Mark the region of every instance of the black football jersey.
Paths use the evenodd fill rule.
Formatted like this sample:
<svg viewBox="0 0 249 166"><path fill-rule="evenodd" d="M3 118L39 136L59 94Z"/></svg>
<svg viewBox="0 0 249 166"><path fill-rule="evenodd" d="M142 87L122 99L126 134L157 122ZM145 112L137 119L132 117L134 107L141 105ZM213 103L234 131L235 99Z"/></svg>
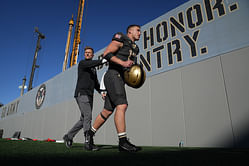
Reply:
<svg viewBox="0 0 249 166"><path fill-rule="evenodd" d="M114 35L112 39L113 40L123 43L123 45L117 52L113 53L116 57L124 61L127 61L129 59L135 61L136 56L139 52L139 49L137 45L132 40L122 33L120 32L119 32L115 34ZM109 66L111 67L109 68L114 68L119 70L120 71L124 71L125 69L120 65L116 64L112 62L110 62Z"/></svg>

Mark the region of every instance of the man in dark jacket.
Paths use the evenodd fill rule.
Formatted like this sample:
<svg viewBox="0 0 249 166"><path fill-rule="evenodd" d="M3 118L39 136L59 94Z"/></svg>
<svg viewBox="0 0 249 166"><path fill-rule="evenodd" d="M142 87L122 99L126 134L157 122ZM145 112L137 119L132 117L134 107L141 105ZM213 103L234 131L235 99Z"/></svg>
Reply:
<svg viewBox="0 0 249 166"><path fill-rule="evenodd" d="M98 147L94 145L93 139L89 135L89 131L91 127L92 114L93 100L94 89L96 89L100 94L100 85L98 81L95 67L103 64L107 60L92 60L92 59L94 55L94 50L90 47L86 47L84 52L85 60L81 60L78 65L78 76L77 83L74 96L81 112L80 120L76 122L76 124L69 130L67 134L65 134L63 138L67 147L70 148L72 145L74 136L83 128L84 132L85 140L85 149L88 150L98 150Z"/></svg>

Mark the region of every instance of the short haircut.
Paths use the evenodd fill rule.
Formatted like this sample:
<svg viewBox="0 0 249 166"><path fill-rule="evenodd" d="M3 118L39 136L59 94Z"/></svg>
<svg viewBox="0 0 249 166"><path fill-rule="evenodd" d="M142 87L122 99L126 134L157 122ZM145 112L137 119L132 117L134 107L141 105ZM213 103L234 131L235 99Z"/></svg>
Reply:
<svg viewBox="0 0 249 166"><path fill-rule="evenodd" d="M128 26L126 30L127 34L129 30L129 29L133 27L139 27L140 29L140 25L134 24L132 24Z"/></svg>
<svg viewBox="0 0 249 166"><path fill-rule="evenodd" d="M94 49L92 47L86 46L84 49L85 52L87 49L91 49L94 54Z"/></svg>

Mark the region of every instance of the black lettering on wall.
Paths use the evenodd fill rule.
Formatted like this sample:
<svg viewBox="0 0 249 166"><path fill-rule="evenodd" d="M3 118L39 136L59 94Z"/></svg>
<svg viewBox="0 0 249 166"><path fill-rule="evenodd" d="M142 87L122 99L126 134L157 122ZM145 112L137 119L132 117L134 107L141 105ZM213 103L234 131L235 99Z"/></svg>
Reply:
<svg viewBox="0 0 249 166"><path fill-rule="evenodd" d="M239 7L237 2L229 6L229 11L232 12L238 9Z"/></svg>
<svg viewBox="0 0 249 166"><path fill-rule="evenodd" d="M167 40L168 36L168 31L167 22L165 21L162 22L164 33L163 41Z"/></svg>
<svg viewBox="0 0 249 166"><path fill-rule="evenodd" d="M186 13L187 15L188 27L191 29L195 28L203 23L203 19L202 15L201 6L200 4L196 4L192 9L192 7L188 8ZM193 9L195 9L195 16L196 20L194 22L193 17Z"/></svg>
<svg viewBox="0 0 249 166"><path fill-rule="evenodd" d="M173 40L172 42L167 43L168 60L168 65L173 65L174 63L174 57L172 56L176 55L176 60L177 62L181 62L182 61L182 57L181 48L180 41L179 39L175 39L177 40ZM174 46L174 52L173 49L173 44Z"/></svg>
<svg viewBox="0 0 249 166"><path fill-rule="evenodd" d="M194 8L196 11L197 19L196 26L198 26L202 24L203 22L203 18L202 14L201 5L200 4L196 4L195 6L194 4Z"/></svg>
<svg viewBox="0 0 249 166"><path fill-rule="evenodd" d="M19 99L16 103L16 108L15 112L17 112L18 111L19 101L20 103Z"/></svg>
<svg viewBox="0 0 249 166"><path fill-rule="evenodd" d="M151 37L147 36L147 31L144 31L143 34L144 39L143 37L144 41L143 44L144 42L144 49L147 49L148 45L147 47L147 42L150 38Z"/></svg>
<svg viewBox="0 0 249 166"><path fill-rule="evenodd" d="M9 107L8 105L8 109L6 115L7 116L8 116L11 108L11 104Z"/></svg>
<svg viewBox="0 0 249 166"><path fill-rule="evenodd" d="M206 9L206 13L208 21L213 20L213 16L210 2L209 0L204 0L205 7Z"/></svg>
<svg viewBox="0 0 249 166"><path fill-rule="evenodd" d="M172 65L173 64L173 60L172 47L171 42L170 42L168 43L167 44L168 59L168 65Z"/></svg>
<svg viewBox="0 0 249 166"><path fill-rule="evenodd" d="M206 47L202 47L200 50L201 55L207 54L208 52L208 48Z"/></svg>
<svg viewBox="0 0 249 166"><path fill-rule="evenodd" d="M152 71L151 70L151 55L150 51L147 51L147 58L145 58L141 53L140 56L140 63L143 67L144 65L148 72Z"/></svg>
<svg viewBox="0 0 249 166"><path fill-rule="evenodd" d="M3 118L7 116L18 112L18 110L19 102L21 101L17 100L16 102L10 104L10 105L3 107L1 115L1 118Z"/></svg>
<svg viewBox="0 0 249 166"><path fill-rule="evenodd" d="M16 108L16 104L15 103L12 105L11 114L13 114L15 112Z"/></svg>
<svg viewBox="0 0 249 166"><path fill-rule="evenodd" d="M156 27L156 28L157 42L159 43L163 42L162 41L160 30L161 24L159 23Z"/></svg>
<svg viewBox="0 0 249 166"><path fill-rule="evenodd" d="M161 23L157 24L156 29L157 42L160 43L163 41L165 41L168 37L168 32L167 23L168 22L164 21ZM163 33L163 38L162 35L162 31Z"/></svg>
<svg viewBox="0 0 249 166"><path fill-rule="evenodd" d="M144 49L147 49L148 47L148 43L147 43L149 39L150 41L150 46L153 46L154 44L154 31L152 26L150 29L149 37L147 34L147 31L144 31L143 36L144 34Z"/></svg>
<svg viewBox="0 0 249 166"><path fill-rule="evenodd" d="M171 42L173 43L171 44L175 45L175 49L173 53L173 54L177 55L177 62L181 62L182 61L182 57L180 44L180 40L178 39L175 40Z"/></svg>
<svg viewBox="0 0 249 166"><path fill-rule="evenodd" d="M158 47L153 49L153 53L156 53L157 54L156 58L157 56L156 60L157 59L156 63L157 61L157 68L161 68L162 66L162 59L161 50L164 49L164 45L162 45Z"/></svg>
<svg viewBox="0 0 249 166"><path fill-rule="evenodd" d="M152 26L150 29L150 35L151 47L154 46L154 31Z"/></svg>
<svg viewBox="0 0 249 166"><path fill-rule="evenodd" d="M189 35L185 35L184 38L189 46L191 51L191 57L196 57L197 55L197 49L196 44L197 40L200 30L198 30L194 32L193 37L192 37Z"/></svg>
<svg viewBox="0 0 249 166"><path fill-rule="evenodd" d="M186 32L185 31L183 16L183 14L181 11L178 15L178 20L173 17L170 17L170 24L171 32L171 36L174 37L176 36L176 29L182 33Z"/></svg>
<svg viewBox="0 0 249 166"><path fill-rule="evenodd" d="M214 15L213 14L214 10L217 10L219 18L220 17L224 15L225 15L225 6L224 8L223 0L204 0L204 2L206 10L207 19L208 21L212 21L214 19ZM211 2L214 1L215 1L215 3L212 7Z"/></svg>
<svg viewBox="0 0 249 166"><path fill-rule="evenodd" d="M4 118L6 114L7 110L7 107L3 107L1 115L1 118Z"/></svg>

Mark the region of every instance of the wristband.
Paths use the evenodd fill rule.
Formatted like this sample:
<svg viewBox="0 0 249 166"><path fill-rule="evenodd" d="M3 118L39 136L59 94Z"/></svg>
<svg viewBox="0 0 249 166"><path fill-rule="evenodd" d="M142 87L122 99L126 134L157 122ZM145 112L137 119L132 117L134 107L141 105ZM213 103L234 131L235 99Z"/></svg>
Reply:
<svg viewBox="0 0 249 166"><path fill-rule="evenodd" d="M110 61L110 59L114 56L113 53L109 52L111 53L109 53L104 56L104 59L108 60L106 61Z"/></svg>

